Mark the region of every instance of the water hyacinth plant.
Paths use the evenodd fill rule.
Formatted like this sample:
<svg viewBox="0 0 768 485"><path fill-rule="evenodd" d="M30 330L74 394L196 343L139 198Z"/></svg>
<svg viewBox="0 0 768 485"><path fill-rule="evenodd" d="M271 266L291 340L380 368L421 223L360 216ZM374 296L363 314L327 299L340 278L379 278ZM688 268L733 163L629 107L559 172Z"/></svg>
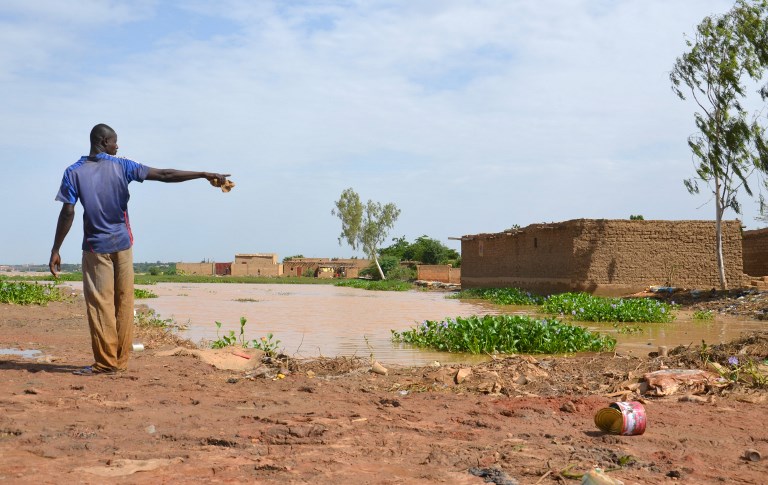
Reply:
<svg viewBox="0 0 768 485"><path fill-rule="evenodd" d="M134 297L135 299L139 299L156 298L159 296L153 292L152 291L139 288L134 288Z"/></svg>
<svg viewBox="0 0 768 485"><path fill-rule="evenodd" d="M40 305L44 305L49 302L56 301L62 301L64 297L58 287L54 284L45 284L31 283L20 281L7 281L0 278L0 303L7 303L25 305L33 304Z"/></svg>
<svg viewBox="0 0 768 485"><path fill-rule="evenodd" d="M542 306L543 311L551 314L567 316L578 321L591 321L598 322L602 321L621 322L646 322L663 323L672 321L674 317L672 312L674 306L658 300L649 298L605 298L597 297L584 293L565 293L549 296L544 302Z"/></svg>
<svg viewBox="0 0 768 485"><path fill-rule="evenodd" d="M596 351L611 350L615 348L616 340L610 337L591 332L585 328L564 323L556 319L541 319L520 315L485 315L483 316L458 317L441 321L425 321L409 330L399 332L392 330L392 341L411 344L415 346L451 352L486 353L568 353L583 351Z"/></svg>
<svg viewBox="0 0 768 485"><path fill-rule="evenodd" d="M503 305L517 305L521 306L534 305L540 305L544 301L543 297L531 293L517 288L474 288L461 291L448 297L451 298L476 298L488 300L496 304Z"/></svg>

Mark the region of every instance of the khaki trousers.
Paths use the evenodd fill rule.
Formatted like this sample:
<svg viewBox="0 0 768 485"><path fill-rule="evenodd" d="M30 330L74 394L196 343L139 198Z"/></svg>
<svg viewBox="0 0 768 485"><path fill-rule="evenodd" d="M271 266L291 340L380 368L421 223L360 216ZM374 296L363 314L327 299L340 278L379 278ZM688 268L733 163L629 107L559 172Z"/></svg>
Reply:
<svg viewBox="0 0 768 485"><path fill-rule="evenodd" d="M84 251L82 260L83 274L83 287L94 357L94 371L107 371L126 370L132 348L134 313L134 276L132 248L120 252L103 254Z"/></svg>

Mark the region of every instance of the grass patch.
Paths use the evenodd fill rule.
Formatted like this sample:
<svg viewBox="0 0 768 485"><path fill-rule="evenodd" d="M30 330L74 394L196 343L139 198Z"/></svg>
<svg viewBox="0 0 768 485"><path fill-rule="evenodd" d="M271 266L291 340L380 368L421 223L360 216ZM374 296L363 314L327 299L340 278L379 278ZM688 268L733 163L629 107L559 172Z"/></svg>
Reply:
<svg viewBox="0 0 768 485"><path fill-rule="evenodd" d="M61 301L65 299L59 288L54 284L48 284L30 283L22 281L16 281L0 280L0 303L5 303L25 305L35 304L38 305L43 305L53 301Z"/></svg>
<svg viewBox="0 0 768 485"><path fill-rule="evenodd" d="M461 291L455 294L448 296L448 298L463 299L484 299L500 305L516 305L520 306L535 305L543 304L544 298L526 291L521 290L517 288L474 288Z"/></svg>
<svg viewBox="0 0 768 485"><path fill-rule="evenodd" d="M631 322L664 323L674 320L673 306L665 302L648 298L605 298L597 297L584 293L565 293L549 296L542 305L542 310L546 313L568 316L578 321L607 322Z"/></svg>
<svg viewBox="0 0 768 485"><path fill-rule="evenodd" d="M368 290L383 291L406 291L411 289L414 287L411 283L399 280L371 280L349 279L336 282L334 286L356 288Z"/></svg>
<svg viewBox="0 0 768 485"><path fill-rule="evenodd" d="M158 298L158 295L149 290L147 290L139 288L134 288L134 298L136 299Z"/></svg>
<svg viewBox="0 0 768 485"><path fill-rule="evenodd" d="M149 310L136 312L134 319L134 326L141 328L155 328L171 330L176 330L182 328L172 319L162 319L154 310L150 309Z"/></svg>
<svg viewBox="0 0 768 485"><path fill-rule="evenodd" d="M702 321L710 321L714 319L714 313L710 310L696 310L692 316L693 320Z"/></svg>
<svg viewBox="0 0 768 485"><path fill-rule="evenodd" d="M409 330L401 332L392 331L392 341L410 344L419 347L451 352L486 353L564 353L611 350L615 348L616 340L611 337L591 332L586 328L565 323L555 319L537 319L529 316L513 315L487 315L483 316L460 317L439 321L425 321Z"/></svg>

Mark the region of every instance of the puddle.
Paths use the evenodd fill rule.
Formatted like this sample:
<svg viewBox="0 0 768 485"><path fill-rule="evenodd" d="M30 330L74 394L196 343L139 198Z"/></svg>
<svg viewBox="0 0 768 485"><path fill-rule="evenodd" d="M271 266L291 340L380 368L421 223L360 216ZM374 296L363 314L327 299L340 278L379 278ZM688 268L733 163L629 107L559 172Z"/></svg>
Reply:
<svg viewBox="0 0 768 485"><path fill-rule="evenodd" d="M0 349L0 356L8 355L15 356L19 356L23 358L29 359L33 359L39 356L42 352L38 350L34 350L32 349L28 350L12 349Z"/></svg>
<svg viewBox="0 0 768 485"><path fill-rule="evenodd" d="M534 307L498 306L485 301L446 299L446 293L418 291L398 292L375 292L329 285L160 283L156 285L140 286L157 294L158 298L136 300L151 307L163 318L173 318L178 324L187 324L189 329L181 334L194 342L217 339L216 321L223 323L219 335L228 335L230 329L239 335L239 317L246 317L245 336L249 341L271 333L281 341L279 347L288 355L301 358L324 356L356 356L366 358L372 355L381 362L408 365L425 365L435 361L443 363L462 362L469 363L487 360L487 356L429 351L391 342L391 330L403 331L424 320L441 320L447 317L468 316L475 314L533 314ZM712 321L693 321L690 312L678 312L675 322L664 324L642 324L642 333L621 334L609 323L574 322L588 328L615 336L619 350L630 351L640 355L656 350L658 346L700 345L702 340L711 345L738 338L742 333L765 328L765 322L717 315Z"/></svg>

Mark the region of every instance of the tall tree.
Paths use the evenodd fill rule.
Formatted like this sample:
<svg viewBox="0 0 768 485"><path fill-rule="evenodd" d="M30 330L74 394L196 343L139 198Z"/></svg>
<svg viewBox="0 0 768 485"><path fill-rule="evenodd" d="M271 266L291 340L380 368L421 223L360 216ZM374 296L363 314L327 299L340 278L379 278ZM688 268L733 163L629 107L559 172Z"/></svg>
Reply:
<svg viewBox="0 0 768 485"><path fill-rule="evenodd" d="M692 151L696 167L696 176L683 182L691 194L700 193L699 182L705 183L714 194L715 206L717 260L721 289L728 289L723 257L722 222L724 212L729 208L740 215L741 211L737 196L742 187L749 196L753 195L748 180L755 172L767 188L765 176L768 171L768 148L765 137L765 128L761 123L759 112L751 112L745 108L746 92L745 81L758 82L762 80L768 61L768 0L737 0L733 8L722 16L707 17L698 25L694 38L686 40L690 51L677 59L670 76L673 91L684 101L688 93L699 108L694 117L698 132L689 137L688 144ZM763 101L768 97L768 89L764 87L758 91ZM761 193L760 198L761 211L765 210L765 202Z"/></svg>
<svg viewBox="0 0 768 485"><path fill-rule="evenodd" d="M342 231L338 239L340 246L344 240L356 251L359 247L370 258L374 260L380 275L382 279L386 279L378 260L378 248L386 239L388 233L393 227L400 213L399 209L392 203L384 205L370 200L364 205L361 201L359 196L351 187L342 192L340 198L335 204L332 214L338 216L342 223Z"/></svg>

